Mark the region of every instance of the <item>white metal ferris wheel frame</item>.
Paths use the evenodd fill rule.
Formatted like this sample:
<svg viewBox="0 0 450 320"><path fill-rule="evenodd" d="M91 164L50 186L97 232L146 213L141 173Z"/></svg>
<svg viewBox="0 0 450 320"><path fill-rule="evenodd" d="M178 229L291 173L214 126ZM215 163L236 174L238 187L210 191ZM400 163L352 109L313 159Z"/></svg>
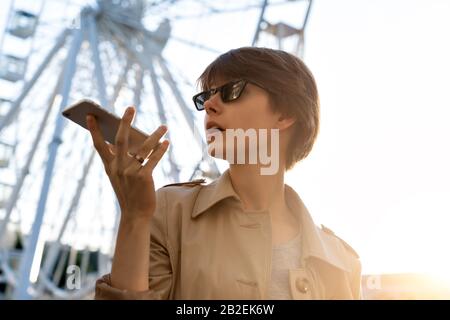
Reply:
<svg viewBox="0 0 450 320"><path fill-rule="evenodd" d="M19 196L23 182L28 174L30 165L52 107L57 107L60 112L68 103L76 65L77 56L86 35L92 53L92 59L95 69L94 75L100 103L105 107L113 106L119 92L115 89L113 95L108 99L106 92L106 84L99 52L98 27L98 18L102 8L87 6L80 12L80 27L65 29L58 37L54 45L30 79L25 83L21 93L11 106L8 113L0 120L0 132L12 122L22 103L60 49L67 45L70 37L70 44L59 83L49 101L47 110L26 163L22 169L6 207L6 214L0 226L0 237L5 234L8 220ZM110 20L108 24L110 34L131 59L135 61L149 72L157 106L162 123L167 123L158 83L154 65L158 65L163 74L163 79L169 86L194 136L201 137L193 118L161 53L170 35L170 28L168 33L163 27L161 32L151 32L138 22L120 15L116 15L112 12L108 17ZM65 121L62 117L58 116L49 149L41 192L33 224L21 258L19 271L17 277L5 266L11 284L15 286L14 299L29 299L38 292L30 293L30 274L42 225L59 145L61 144ZM49 274L55 264L60 248L56 242L50 249L39 276L40 284L36 289L42 291L45 287L61 298L81 298L93 289L93 283L74 293L68 293L54 285L49 279ZM92 151L84 168L82 177L79 181L77 189L58 236L57 240L60 240L68 221L76 208L95 153ZM268 2L264 0L262 6L261 14L253 44L255 45L261 30L261 22ZM142 75L136 85L134 98L136 107L140 105L140 88L142 81ZM170 175L173 180L178 181L179 173L176 167L172 165ZM131 39L135 39L137 33L141 41L142 51L137 50ZM218 168L211 158L209 164L213 171L219 173ZM121 76L116 84L116 88L120 88L126 76ZM201 145L202 151L205 147L203 140L197 140ZM173 155L169 154L172 164L174 163ZM130 66L126 66L124 71L125 75ZM0 254L0 262L5 263Z"/></svg>
<svg viewBox="0 0 450 320"><path fill-rule="evenodd" d="M96 18L100 12L99 8L85 7L80 14L80 28L65 29L58 38L54 46L30 80L26 83L22 92L0 123L0 131L8 125L20 108L20 104L37 81L44 70L56 54L64 45L70 35L72 37L61 79L59 110L67 106L73 77L75 72L77 55L85 34L87 34L92 54L100 103L106 107L114 105L114 101L108 101L105 90L106 86L98 49L97 22ZM164 45L158 47L154 40L160 35L152 33L133 21L128 21L123 17L117 17L119 25L110 24L116 34L122 34L126 31L121 29L121 25L132 27L134 32L140 32L143 37L143 50L141 54L128 41L133 38L122 35L121 44L129 56L146 68L150 73L158 109L162 124L167 122L160 94L160 90L153 64L158 63L164 73L164 79L169 85L194 135L200 137L198 130L193 119L161 54ZM44 215L53 173L58 147L60 143L65 120L58 116L50 146L41 194L32 228L27 240L24 252L22 256L18 276L15 282L17 286L14 297L18 299L30 298L29 288L30 284L29 277ZM29 165L33 158L35 152L31 152L26 165L13 189L12 195L6 207L6 215L0 226L0 234L5 234L7 222L18 198L23 181L27 174ZM71 208L75 208L85 179L88 173L95 153L92 151L75 194ZM53 265L57 248L54 246L44 267L44 275ZM178 181L179 173L172 164L170 175L173 180ZM35 140L37 144L44 128L44 121ZM211 167L219 173L214 161L210 161ZM66 224L72 210L69 211L63 224ZM204 149L206 144L201 140L195 140L202 143L200 147ZM54 105L56 93L49 106ZM169 34L165 34L167 38L162 40L167 41ZM139 97L141 93L137 92L135 96ZM175 163L172 158L171 164ZM81 295L78 291L76 296ZM114 19L113 15L109 16Z"/></svg>

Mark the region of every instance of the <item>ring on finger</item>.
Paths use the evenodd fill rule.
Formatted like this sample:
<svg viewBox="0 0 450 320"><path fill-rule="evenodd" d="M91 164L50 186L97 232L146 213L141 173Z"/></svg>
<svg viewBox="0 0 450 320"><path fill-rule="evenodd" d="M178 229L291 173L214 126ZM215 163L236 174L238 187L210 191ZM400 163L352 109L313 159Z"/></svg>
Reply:
<svg viewBox="0 0 450 320"><path fill-rule="evenodd" d="M145 160L146 159L142 157L136 154L135 156L134 154L134 158L139 162L142 164Z"/></svg>

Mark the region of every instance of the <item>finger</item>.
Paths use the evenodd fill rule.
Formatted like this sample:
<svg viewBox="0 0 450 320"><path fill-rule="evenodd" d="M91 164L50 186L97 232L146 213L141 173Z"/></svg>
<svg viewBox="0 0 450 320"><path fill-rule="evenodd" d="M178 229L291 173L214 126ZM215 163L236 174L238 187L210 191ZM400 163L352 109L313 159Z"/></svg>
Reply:
<svg viewBox="0 0 450 320"><path fill-rule="evenodd" d="M116 152L116 148L114 144L111 144L107 143L107 145L109 149L110 152L114 155L116 155L117 151ZM133 158L137 155L134 153L127 152L127 155L131 158Z"/></svg>
<svg viewBox="0 0 450 320"><path fill-rule="evenodd" d="M120 122L119 128L115 139L116 153L117 159L117 163L119 171L124 169L127 161L128 155L127 150L128 152L128 143L130 126L133 119L134 113L134 107L128 107L125 112Z"/></svg>
<svg viewBox="0 0 450 320"><path fill-rule="evenodd" d="M131 156L132 159L130 167L132 171L136 171L140 170L143 166L145 166L149 159L150 155L148 155L145 157L141 157L140 155L136 154ZM159 141L152 151L152 155L156 149L158 149L161 144ZM140 158L144 161L142 161L139 159Z"/></svg>
<svg viewBox="0 0 450 320"><path fill-rule="evenodd" d="M158 146L160 140L168 130L167 126L166 125L162 125L159 127L146 139L137 152L137 156L138 155L143 158L147 158L152 151L153 150Z"/></svg>
<svg viewBox="0 0 450 320"><path fill-rule="evenodd" d="M115 145L108 143L107 142L107 147L108 147L110 152L114 155L116 155L117 152L116 149Z"/></svg>
<svg viewBox="0 0 450 320"><path fill-rule="evenodd" d="M147 163L142 167L143 173L144 174L151 173L154 169L163 156L167 150L169 146L169 140L164 140L152 153L148 159Z"/></svg>
<svg viewBox="0 0 450 320"><path fill-rule="evenodd" d="M95 149L96 149L105 165L109 163L113 159L113 155L110 151L107 144L104 139L103 135L94 116L88 115L86 118L88 128L90 132Z"/></svg>

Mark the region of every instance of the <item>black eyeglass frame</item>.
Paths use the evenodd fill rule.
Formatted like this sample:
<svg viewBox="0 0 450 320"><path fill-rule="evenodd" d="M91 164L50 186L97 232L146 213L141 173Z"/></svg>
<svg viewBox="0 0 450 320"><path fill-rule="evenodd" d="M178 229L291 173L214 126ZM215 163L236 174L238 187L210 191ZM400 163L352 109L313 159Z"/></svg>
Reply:
<svg viewBox="0 0 450 320"><path fill-rule="evenodd" d="M205 110L204 103L211 97L218 92L220 92L222 101L225 103L233 101L238 99L241 95L245 88L248 82L249 83L255 84L249 80L243 79L234 80L227 83L219 87L210 89L199 93L194 95L192 99L197 110L201 111ZM242 83L242 85L236 93L236 94L229 97L224 90L226 88L230 85L232 90L234 85L239 84L237 83ZM197 103L197 99L201 96L207 94L208 94L208 98L204 100L201 104Z"/></svg>

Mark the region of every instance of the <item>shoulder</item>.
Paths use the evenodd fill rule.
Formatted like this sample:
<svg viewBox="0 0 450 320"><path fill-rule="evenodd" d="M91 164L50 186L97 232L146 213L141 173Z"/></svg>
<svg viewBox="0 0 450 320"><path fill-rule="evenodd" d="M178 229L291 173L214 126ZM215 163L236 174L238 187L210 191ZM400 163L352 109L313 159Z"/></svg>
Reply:
<svg viewBox="0 0 450 320"><path fill-rule="evenodd" d="M152 228L166 230L166 234L173 226L177 226L180 219L190 217L192 209L197 198L200 189L205 181L205 179L196 179L196 180L174 183L170 183L163 186L156 190L156 208L152 220Z"/></svg>
<svg viewBox="0 0 450 320"><path fill-rule="evenodd" d="M199 185L200 185L206 182L206 180L204 179L196 179L194 180L185 182L173 183L167 184L162 187L163 188L169 187L172 186L178 186L193 187Z"/></svg>
<svg viewBox="0 0 450 320"><path fill-rule="evenodd" d="M322 224L320 228L318 228L322 233L329 237L331 237L341 245L345 250L345 251L353 257L357 259L359 259L359 255L355 249L349 244L340 237L336 235L334 231L327 227Z"/></svg>
<svg viewBox="0 0 450 320"><path fill-rule="evenodd" d="M165 184L157 190L157 193L161 194L170 201L172 200L189 198L197 195L199 188L203 187L204 182L205 184L205 179L196 179L189 181L181 182Z"/></svg>
<svg viewBox="0 0 450 320"><path fill-rule="evenodd" d="M361 299L361 277L362 265L358 254L356 250L340 237L335 234L335 232L321 224L320 231L324 239L327 239L328 247L331 261L339 264L335 264L346 271L343 278L344 282L337 282L342 285L335 286L336 280L338 278L330 279L330 283L333 283L333 295L337 294L340 297L347 299Z"/></svg>
<svg viewBox="0 0 450 320"><path fill-rule="evenodd" d="M175 211L180 208L184 210L191 210L198 196L200 189L204 187L205 179L197 179L189 181L165 184L156 191L157 202L157 206L164 211L168 212Z"/></svg>
<svg viewBox="0 0 450 320"><path fill-rule="evenodd" d="M347 272L350 275L351 279L356 279L360 278L361 272L362 267L359 255L355 249L346 241L345 241L340 237L335 234L335 232L321 224L321 227L317 227L319 230L326 253L326 258L328 262Z"/></svg>

